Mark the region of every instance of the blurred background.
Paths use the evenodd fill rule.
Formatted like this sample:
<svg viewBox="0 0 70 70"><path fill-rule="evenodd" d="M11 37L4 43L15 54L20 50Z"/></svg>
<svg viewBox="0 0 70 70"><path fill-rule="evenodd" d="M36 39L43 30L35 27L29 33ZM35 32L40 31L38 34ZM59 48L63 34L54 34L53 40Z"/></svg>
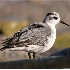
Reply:
<svg viewBox="0 0 70 70"><path fill-rule="evenodd" d="M23 1L19 0L7 0L9 1L2 0L2 1L0 0L0 44L2 41L3 40L11 36L16 32L21 29L27 26L32 23L37 22L42 22L45 16L48 12L58 12L60 14L61 20L62 20L67 23L70 24L70 1L67 1L63 0L65 1L55 0L42 0L44 1L40 0L21 0ZM64 25L59 23L60 24L56 25L57 31L57 38L55 43L53 47L48 51L42 54L37 54L36 56L37 58L44 57L45 57L61 49L70 47L70 27L68 27ZM23 51L0 51L0 62L6 61L19 60L24 59L28 59L27 53ZM0 49L2 47L4 47L0 45Z"/></svg>

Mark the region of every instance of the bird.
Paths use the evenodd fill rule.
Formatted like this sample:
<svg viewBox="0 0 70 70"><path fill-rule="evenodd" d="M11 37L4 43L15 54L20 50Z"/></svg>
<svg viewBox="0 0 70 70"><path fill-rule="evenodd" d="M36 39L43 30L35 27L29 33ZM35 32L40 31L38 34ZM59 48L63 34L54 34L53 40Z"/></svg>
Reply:
<svg viewBox="0 0 70 70"><path fill-rule="evenodd" d="M8 50L9 52L10 50L13 51L13 50L24 51L28 53L28 55L29 59L33 58L31 56L31 52L33 55L32 54L34 60L36 57L36 53L42 53L48 51L53 45L55 41L56 37L56 29L55 25L59 23L66 24L64 25L70 26L70 25L61 20L60 21L60 17L58 13L56 12L51 12L47 13L47 14L42 22L36 22L31 24L26 27L15 33L14 34L14 35L9 38L5 39L1 44L4 46L0 49L0 51Z"/></svg>

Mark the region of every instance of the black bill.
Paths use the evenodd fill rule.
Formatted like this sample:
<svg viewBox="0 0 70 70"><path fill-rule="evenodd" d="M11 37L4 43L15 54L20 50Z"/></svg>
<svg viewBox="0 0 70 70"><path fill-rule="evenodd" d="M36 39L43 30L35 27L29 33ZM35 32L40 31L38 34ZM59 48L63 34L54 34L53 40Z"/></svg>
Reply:
<svg viewBox="0 0 70 70"><path fill-rule="evenodd" d="M70 25L62 21L59 22L68 26L70 26Z"/></svg>

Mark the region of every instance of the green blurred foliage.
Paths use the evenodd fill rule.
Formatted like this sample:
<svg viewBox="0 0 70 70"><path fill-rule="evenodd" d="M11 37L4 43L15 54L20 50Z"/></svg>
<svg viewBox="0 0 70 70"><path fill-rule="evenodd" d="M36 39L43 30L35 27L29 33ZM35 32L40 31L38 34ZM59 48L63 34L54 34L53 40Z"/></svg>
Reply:
<svg viewBox="0 0 70 70"><path fill-rule="evenodd" d="M1 27L0 27L4 34L4 35L8 37L11 36L16 32L28 25L30 23L27 21L23 21L19 22L15 21L9 22L11 21L4 21L3 23L2 21Z"/></svg>
<svg viewBox="0 0 70 70"><path fill-rule="evenodd" d="M63 33L65 34L58 35L55 42L54 46L60 48L65 48L70 47L70 33Z"/></svg>

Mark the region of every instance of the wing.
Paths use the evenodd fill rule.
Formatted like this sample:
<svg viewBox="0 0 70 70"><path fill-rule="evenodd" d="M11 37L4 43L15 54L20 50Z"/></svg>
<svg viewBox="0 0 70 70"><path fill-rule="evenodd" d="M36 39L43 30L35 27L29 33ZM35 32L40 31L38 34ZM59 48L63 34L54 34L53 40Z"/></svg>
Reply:
<svg viewBox="0 0 70 70"><path fill-rule="evenodd" d="M10 47L14 47L14 44L17 48L18 47L26 46L27 48L27 45L32 45L30 44L42 46L43 45L44 47L44 44L47 40L47 36L50 35L51 31L48 25L44 23L40 23L42 22L38 23L31 24L27 27L21 30L16 33L10 38L7 39L2 43L4 47L5 46L8 47L6 46Z"/></svg>

